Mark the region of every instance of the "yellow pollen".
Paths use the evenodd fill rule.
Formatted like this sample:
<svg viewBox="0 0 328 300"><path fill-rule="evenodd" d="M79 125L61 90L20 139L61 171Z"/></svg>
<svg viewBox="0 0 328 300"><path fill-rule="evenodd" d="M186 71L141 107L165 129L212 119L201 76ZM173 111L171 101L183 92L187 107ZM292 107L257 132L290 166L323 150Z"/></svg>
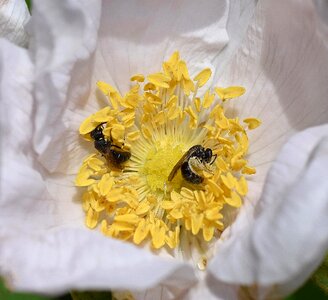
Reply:
<svg viewBox="0 0 328 300"><path fill-rule="evenodd" d="M142 74L131 75L131 88L123 96L116 89L107 83L101 81L96 84L98 88L108 100L108 105L94 112L81 123L79 132L83 139L89 142L93 151L82 163L75 180L75 185L84 190L81 202L85 215L85 224L89 229L99 228L105 236L132 242L137 245L149 245L152 249L185 247L193 238L205 245L218 238L226 226L223 212L238 208L244 203L248 189L247 179L257 171L248 164L247 155L250 143L247 133L261 125L261 121L251 117L240 122L238 116L231 117L226 114L226 106L230 105L227 100L241 96L245 93L245 88L237 86L205 88L212 74L208 67L197 74L190 74L186 63L180 57L179 52L175 52L163 65L162 71L146 76ZM197 267L203 271L206 267L208 258L203 250L196 247L202 256Z"/></svg>
<svg viewBox="0 0 328 300"><path fill-rule="evenodd" d="M183 155L186 151L182 145L178 145L174 146L168 142L163 142L161 147L157 151L154 147L148 154L144 165L144 169L140 172L146 176L148 185L151 191L154 192L158 189L162 191L164 190L167 183L169 174L175 165Z"/></svg>

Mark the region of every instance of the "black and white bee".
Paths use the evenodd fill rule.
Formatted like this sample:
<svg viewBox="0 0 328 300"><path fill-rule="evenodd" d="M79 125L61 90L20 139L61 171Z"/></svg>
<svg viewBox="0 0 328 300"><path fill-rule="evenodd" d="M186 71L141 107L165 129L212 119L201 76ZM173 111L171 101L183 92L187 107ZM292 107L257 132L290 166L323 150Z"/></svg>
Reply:
<svg viewBox="0 0 328 300"><path fill-rule="evenodd" d="M213 155L211 148L205 148L200 145L195 145L188 150L181 158L173 168L169 175L168 181L172 181L178 170L181 169L181 173L183 178L187 181L194 184L199 184L203 182L204 178L201 176L200 171L204 170L209 171L211 166L216 161L217 155Z"/></svg>

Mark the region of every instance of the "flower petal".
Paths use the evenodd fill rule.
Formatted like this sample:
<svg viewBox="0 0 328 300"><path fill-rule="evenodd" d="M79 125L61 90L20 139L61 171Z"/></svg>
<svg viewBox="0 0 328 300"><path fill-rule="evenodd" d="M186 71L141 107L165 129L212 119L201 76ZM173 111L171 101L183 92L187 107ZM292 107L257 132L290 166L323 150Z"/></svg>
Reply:
<svg viewBox="0 0 328 300"><path fill-rule="evenodd" d="M325 41L327 45L328 27L328 5L327 1L323 0L314 0L314 1L316 5L317 12L320 18L319 24L320 22L322 23L318 25L321 26L323 27L321 29L324 36L323 38L327 38L323 41Z"/></svg>
<svg viewBox="0 0 328 300"><path fill-rule="evenodd" d="M93 76L92 93L96 92L95 84L99 79L107 81L120 88L121 80L125 88L129 85L129 77L137 72L151 73L159 68L163 59L168 57L174 50L181 50L184 57L191 65L191 75L196 75L203 67L213 66L210 62L225 45L228 41L225 28L228 12L228 2L211 1L205 6L195 1L185 3L173 1L171 6L153 3L142 6L140 2L127 5L116 2L103 4L101 28L95 67L89 58L95 45L95 38L99 20L99 12L96 2L90 5L84 2L78 7L70 2L54 7L50 1L36 2L31 30L36 37L32 49L37 65L38 76L36 97L39 103L36 113L37 118L34 142L37 151L40 155L39 160L48 170L72 174L76 172L77 163L87 154L86 145L76 135L76 128L87 115L105 105L104 98L99 97L96 102L90 93L90 76ZM142 18L137 18L133 10L142 8ZM119 18L115 17L125 13L128 17L130 23L125 23L126 17ZM131 41L136 45L131 52L129 49ZM71 22L71 15L75 19L76 29ZM160 9L154 10L153 5L159 5ZM231 5L233 10L240 5ZM43 99L54 99L45 103ZM189 22L190 18L194 19L191 26ZM132 32L130 28L140 28ZM52 32L51 36L42 32ZM117 33L123 34L117 39ZM213 81L211 77L207 85ZM80 48L84 51L74 51ZM49 48L48 44L55 44ZM62 27L70 30L61 30ZM128 49L127 53L121 50ZM164 34L164 38L158 37ZM127 89L121 88L122 92Z"/></svg>
<svg viewBox="0 0 328 300"><path fill-rule="evenodd" d="M226 26L228 11L228 1L206 1L206 5L195 0L191 1L178 1L174 0L163 2L159 0L151 2L143 1L131 1L127 3L118 1L114 2L103 1L101 24L99 35L99 43L96 56L95 78L108 82L116 87L123 93L128 90L130 77L135 74L142 73L146 75L157 72L161 67L162 62L177 50L181 52L181 56L191 65L195 66L196 62L200 63L209 62L221 51L228 41ZM196 75L200 70L191 71L191 75Z"/></svg>
<svg viewBox="0 0 328 300"><path fill-rule="evenodd" d="M237 51L245 36L249 24L252 20L258 0L245 0L241 1L237 0L229 0L229 10L228 19L226 27L227 32L229 40L228 44L222 50L216 57L212 64L215 66L214 83L217 83L225 69L226 64L228 64L233 56ZM230 81L229 85L233 84Z"/></svg>
<svg viewBox="0 0 328 300"><path fill-rule="evenodd" d="M73 174L76 170L77 163L87 154L86 148L75 134L76 128L87 115L105 105L104 98L97 97L97 101L89 94L91 75L93 83L92 94L96 91L96 81L103 80L120 87L117 76L128 86L130 76L141 72L150 73L159 68L163 60L177 48L183 52L192 53L193 61L200 61L202 65L219 51L227 42L225 27L228 7L226 2L210 1L205 7L196 1L185 3L172 1L171 5L159 3L143 4L139 2L126 4L118 2L103 2L102 19L94 67L90 57L95 46L99 19L99 3L82 2L79 6L74 1L54 6L51 1L35 1L32 25L32 33L36 37L32 48L37 67L36 97L40 105L37 105L34 143L36 150L40 155L39 159L48 170ZM135 44L132 51L129 50L131 41ZM140 11L142 17L138 17L134 10ZM194 20L191 26L189 20L192 16Z"/></svg>
<svg viewBox="0 0 328 300"><path fill-rule="evenodd" d="M0 207L0 224L3 231L10 231L13 226L18 226L17 220L24 220L24 229L37 227L42 223L44 227L52 225L50 216L53 208L52 204L48 201L46 189L41 174L34 169L35 165L32 148L32 124L33 104L32 93L34 69L29 57L27 51L12 44L5 40L0 40L0 68L1 72L0 76L1 130L1 173L0 188L1 192ZM43 213L46 211L50 212L48 216Z"/></svg>
<svg viewBox="0 0 328 300"><path fill-rule="evenodd" d="M195 282L195 277L191 266L173 259L159 257L137 248L132 245L104 237L98 233L77 229L66 229L40 236L39 235L29 236L17 234L14 238L3 237L0 252L2 271L8 279L7 284L17 290L39 292L50 294L57 294L71 289L91 290L122 289L137 290L149 288L160 283L167 286L179 285L178 291L184 290Z"/></svg>
<svg viewBox="0 0 328 300"><path fill-rule="evenodd" d="M59 293L72 289L145 289L157 284L170 286L178 282L181 290L189 287L195 280L191 266L172 259L158 257L128 244L110 239L87 229L73 229L68 227L83 226L82 217L78 219L78 213L82 214L81 205L73 202L72 188L62 186L56 189L56 184L64 184L54 175L47 181L47 189L42 175L49 176L34 159L32 148L32 121L33 105L32 92L34 68L26 51L4 40L0 40L0 60L1 80L0 84L1 116L1 159L0 240L0 256L1 274L11 288L20 290L47 293ZM55 193L58 199L50 199Z"/></svg>
<svg viewBox="0 0 328 300"><path fill-rule="evenodd" d="M294 136L283 148L269 173L261 199L255 209L253 222L244 207L241 214L226 236L227 240L219 247L219 251L209 268L210 272L217 278L226 282L244 285L271 286L275 287L272 292L281 297L289 293L294 289L301 285L306 278L318 265L328 249L328 186L326 180L328 161L328 124L306 130Z"/></svg>
<svg viewBox="0 0 328 300"><path fill-rule="evenodd" d="M1 1L0 8L0 37L4 37L8 39L12 42L16 44L21 46L26 47L28 43L28 35L25 29L25 27L30 17L29 11L25 1L23 0L7 0Z"/></svg>
<svg viewBox="0 0 328 300"><path fill-rule="evenodd" d="M249 159L249 165L256 167L257 172L251 179L252 184L257 185L257 193L252 195L252 201L256 202L260 198L261 187L271 164L279 150L292 134L308 127L322 124L328 121L328 103L326 99L328 92L328 52L318 28L317 16L313 2L309 0L300 2L295 0L289 1L270 1L264 0L259 2L255 16L247 32L246 38L235 56L225 69L217 75L220 79L219 86L240 85L246 87L246 94L235 100L227 103L228 110L232 116L237 116L241 118L253 117L262 121L262 125L249 133L250 144Z"/></svg>
<svg viewBox="0 0 328 300"><path fill-rule="evenodd" d="M31 33L33 37L31 48L31 53L36 65L36 78L35 95L37 103L36 108L34 145L37 152L40 156L40 160L50 171L54 171L62 158L70 152L70 141L67 129L76 128L76 141L78 135L77 131L80 123L88 114L86 107L90 104L86 103L90 92L92 61L92 55L95 48L100 15L100 1L72 1L58 2L42 1L33 1L33 17L31 21ZM82 158L85 152L81 146L82 154L78 153ZM94 106L98 107L95 101Z"/></svg>
<svg viewBox="0 0 328 300"><path fill-rule="evenodd" d="M221 283L217 281L214 277L207 273L206 275L201 277L197 284L188 290L188 292L183 295L182 300L196 300L200 299L213 300L227 300L248 299L239 297L240 295L238 286L229 285L225 283Z"/></svg>

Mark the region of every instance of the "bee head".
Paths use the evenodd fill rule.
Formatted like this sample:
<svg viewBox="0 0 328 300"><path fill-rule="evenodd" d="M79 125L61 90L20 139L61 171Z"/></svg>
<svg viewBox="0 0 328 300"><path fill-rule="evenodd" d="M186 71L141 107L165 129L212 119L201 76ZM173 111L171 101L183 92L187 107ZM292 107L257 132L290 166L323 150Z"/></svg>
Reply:
<svg viewBox="0 0 328 300"><path fill-rule="evenodd" d="M212 152L213 151L209 148L205 149L205 150L203 154L203 157L202 158L205 163L210 163L211 160L213 155Z"/></svg>
<svg viewBox="0 0 328 300"><path fill-rule="evenodd" d="M93 140L98 140L103 138L104 137L103 134L103 124L98 125L93 131L91 131L90 135Z"/></svg>

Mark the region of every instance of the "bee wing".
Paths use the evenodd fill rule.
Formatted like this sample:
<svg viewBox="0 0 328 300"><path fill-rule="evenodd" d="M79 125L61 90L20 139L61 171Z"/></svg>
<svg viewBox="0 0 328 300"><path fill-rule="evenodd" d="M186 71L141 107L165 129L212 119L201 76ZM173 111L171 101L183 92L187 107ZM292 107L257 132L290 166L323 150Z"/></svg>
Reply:
<svg viewBox="0 0 328 300"><path fill-rule="evenodd" d="M211 160L209 164L212 165L213 165L217 158L217 154L216 154L212 155L212 156Z"/></svg>
<svg viewBox="0 0 328 300"><path fill-rule="evenodd" d="M173 168L168 177L168 181L172 181L172 180L174 177L176 173L183 163L189 158L191 153L190 148L180 159Z"/></svg>

